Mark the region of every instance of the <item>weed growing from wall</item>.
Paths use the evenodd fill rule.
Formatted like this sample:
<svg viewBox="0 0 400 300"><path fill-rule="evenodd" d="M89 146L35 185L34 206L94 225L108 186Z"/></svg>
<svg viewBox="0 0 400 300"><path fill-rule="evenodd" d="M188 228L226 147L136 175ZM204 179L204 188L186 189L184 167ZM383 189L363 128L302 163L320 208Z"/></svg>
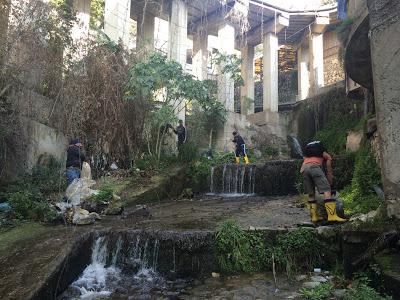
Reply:
<svg viewBox="0 0 400 300"><path fill-rule="evenodd" d="M253 232L249 233L240 228L236 221L231 219L228 219L220 224L216 236L217 260L222 273L229 274L246 273L250 273L261 270L265 267L266 259L266 250L263 236L261 232Z"/></svg>
<svg viewBox="0 0 400 300"><path fill-rule="evenodd" d="M303 228L299 228L277 237L277 241L275 245L268 248L268 253L269 265L275 264L278 270L285 271L289 278L303 269L309 270L317 266L321 266L323 262L323 257L327 251L325 246L318 238L316 233L311 230ZM273 257L275 261L271 261Z"/></svg>
<svg viewBox="0 0 400 300"><path fill-rule="evenodd" d="M382 202L375 193L373 187L381 185L381 177L380 170L369 144L364 144L359 150L356 157L353 177L351 185L346 187L341 194L341 198L344 202L346 213L350 214L361 213L366 213L372 210L377 209Z"/></svg>

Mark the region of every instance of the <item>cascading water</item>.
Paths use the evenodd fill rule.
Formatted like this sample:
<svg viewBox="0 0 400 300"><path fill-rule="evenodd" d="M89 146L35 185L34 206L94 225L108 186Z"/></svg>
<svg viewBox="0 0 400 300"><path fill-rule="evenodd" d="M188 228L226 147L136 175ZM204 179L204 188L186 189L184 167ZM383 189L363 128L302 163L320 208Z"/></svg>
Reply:
<svg viewBox="0 0 400 300"><path fill-rule="evenodd" d="M210 194L220 194L232 196L240 196L254 194L255 188L255 179L256 165L250 165L224 164L226 165L211 167L210 182Z"/></svg>
<svg viewBox="0 0 400 300"><path fill-rule="evenodd" d="M72 283L68 290L61 296L61 299L97 299L109 296L113 292L109 287L111 282L118 283L120 279L120 269L116 267L117 260L121 247L122 240L118 239L116 248L111 257L111 264L107 265L107 260L109 255L108 248L108 240L104 237L98 237L95 241L92 248L91 264L87 266L83 273L76 281Z"/></svg>
<svg viewBox="0 0 400 300"><path fill-rule="evenodd" d="M179 294L183 288L187 286L191 281L186 279L166 280L158 271L158 263L160 247L160 242L157 236L150 236L145 233L139 233L132 235L126 235L122 234L96 237L93 242L91 260L90 264L87 266L78 279L73 282L58 298L58 300L97 299L167 299L166 294ZM175 262L175 246L173 246L174 252L171 256L174 260L174 264L173 269L176 269Z"/></svg>

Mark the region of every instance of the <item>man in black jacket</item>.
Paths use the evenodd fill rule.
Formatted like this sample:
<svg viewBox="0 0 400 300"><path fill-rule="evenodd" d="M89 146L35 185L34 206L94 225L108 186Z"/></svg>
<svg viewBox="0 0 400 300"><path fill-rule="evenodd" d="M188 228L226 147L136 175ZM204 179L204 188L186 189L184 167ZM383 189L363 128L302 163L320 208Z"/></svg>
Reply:
<svg viewBox="0 0 400 300"><path fill-rule="evenodd" d="M177 135L178 143L177 141L178 152L180 153L182 149L183 144L186 142L186 129L184 125L182 120L179 120L179 125L175 128L173 128L170 124L169 127L173 129L173 132Z"/></svg>
<svg viewBox="0 0 400 300"><path fill-rule="evenodd" d="M240 162L240 156L243 155L243 157L246 165L247 163L248 165L249 161L247 154L246 146L243 138L235 131L232 133L234 137L232 141L232 142L236 144L235 155L236 163L239 164Z"/></svg>
<svg viewBox="0 0 400 300"><path fill-rule="evenodd" d="M79 139L75 139L71 140L70 144L67 150L66 173L68 184L68 185L71 184L74 179L76 179L80 178L82 166L82 164L85 160L85 155L83 150L83 146Z"/></svg>

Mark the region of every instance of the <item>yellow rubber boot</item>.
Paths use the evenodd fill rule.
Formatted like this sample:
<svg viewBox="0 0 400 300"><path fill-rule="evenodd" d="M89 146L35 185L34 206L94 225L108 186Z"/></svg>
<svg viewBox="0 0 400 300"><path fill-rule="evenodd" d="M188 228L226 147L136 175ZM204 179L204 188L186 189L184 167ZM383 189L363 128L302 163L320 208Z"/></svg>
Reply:
<svg viewBox="0 0 400 300"><path fill-rule="evenodd" d="M249 160L248 156L246 155L244 156L245 164L249 164L250 163Z"/></svg>
<svg viewBox="0 0 400 300"><path fill-rule="evenodd" d="M317 209L317 205L316 201L309 201L310 214L311 220L314 223L318 223L316 222L321 221L324 219L318 215Z"/></svg>
<svg viewBox="0 0 400 300"><path fill-rule="evenodd" d="M236 164L240 164L240 157L235 157Z"/></svg>
<svg viewBox="0 0 400 300"><path fill-rule="evenodd" d="M346 222L347 220L348 219L344 219L338 216L336 212L336 201L333 199L329 199L325 200L325 208L327 212L327 217L328 217L327 221L330 222Z"/></svg>

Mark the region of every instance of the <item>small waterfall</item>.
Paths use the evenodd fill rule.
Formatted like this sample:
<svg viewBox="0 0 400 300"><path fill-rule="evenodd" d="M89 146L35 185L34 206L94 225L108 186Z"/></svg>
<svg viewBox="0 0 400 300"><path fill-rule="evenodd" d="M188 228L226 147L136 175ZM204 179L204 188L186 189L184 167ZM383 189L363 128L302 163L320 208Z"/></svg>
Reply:
<svg viewBox="0 0 400 300"><path fill-rule="evenodd" d="M64 293L60 299L97 299L110 296L115 290L123 279L126 281L126 275L118 265L120 264L129 270L136 270L131 278L133 285L143 288L143 293L146 294L146 289L151 289L148 283L160 282L162 279L156 272L157 268L159 249L159 240L156 238L152 239L148 238L144 239L138 234L135 241L130 243L131 246L124 244L123 240L120 235L117 240L107 236L97 237L94 241L92 247L92 253L90 265L86 267L82 274ZM124 255L126 257L121 257L121 249L129 247ZM68 298L68 296L77 294L78 291L80 295L78 298Z"/></svg>
<svg viewBox="0 0 400 300"><path fill-rule="evenodd" d="M210 181L210 192L213 194L226 194L232 196L238 196L243 195L254 194L255 188L255 175L256 165L229 164L225 164L221 166L216 166L211 168Z"/></svg>
<svg viewBox="0 0 400 300"><path fill-rule="evenodd" d="M288 136L288 139L291 140L290 147L292 154L291 152L291 157L293 158L297 158L302 159L303 157L303 153L302 148L297 138L297 137L292 134Z"/></svg>
<svg viewBox="0 0 400 300"><path fill-rule="evenodd" d="M117 260L120 249L121 249L122 242L119 238L117 245L111 259L111 264L107 266L108 250L108 242L106 237L98 237L93 244L92 249L91 264L84 270L82 275L70 286L80 292L80 298L89 298L93 299L108 296L113 292L108 287L108 281L118 282L120 279L120 271L115 265Z"/></svg>

